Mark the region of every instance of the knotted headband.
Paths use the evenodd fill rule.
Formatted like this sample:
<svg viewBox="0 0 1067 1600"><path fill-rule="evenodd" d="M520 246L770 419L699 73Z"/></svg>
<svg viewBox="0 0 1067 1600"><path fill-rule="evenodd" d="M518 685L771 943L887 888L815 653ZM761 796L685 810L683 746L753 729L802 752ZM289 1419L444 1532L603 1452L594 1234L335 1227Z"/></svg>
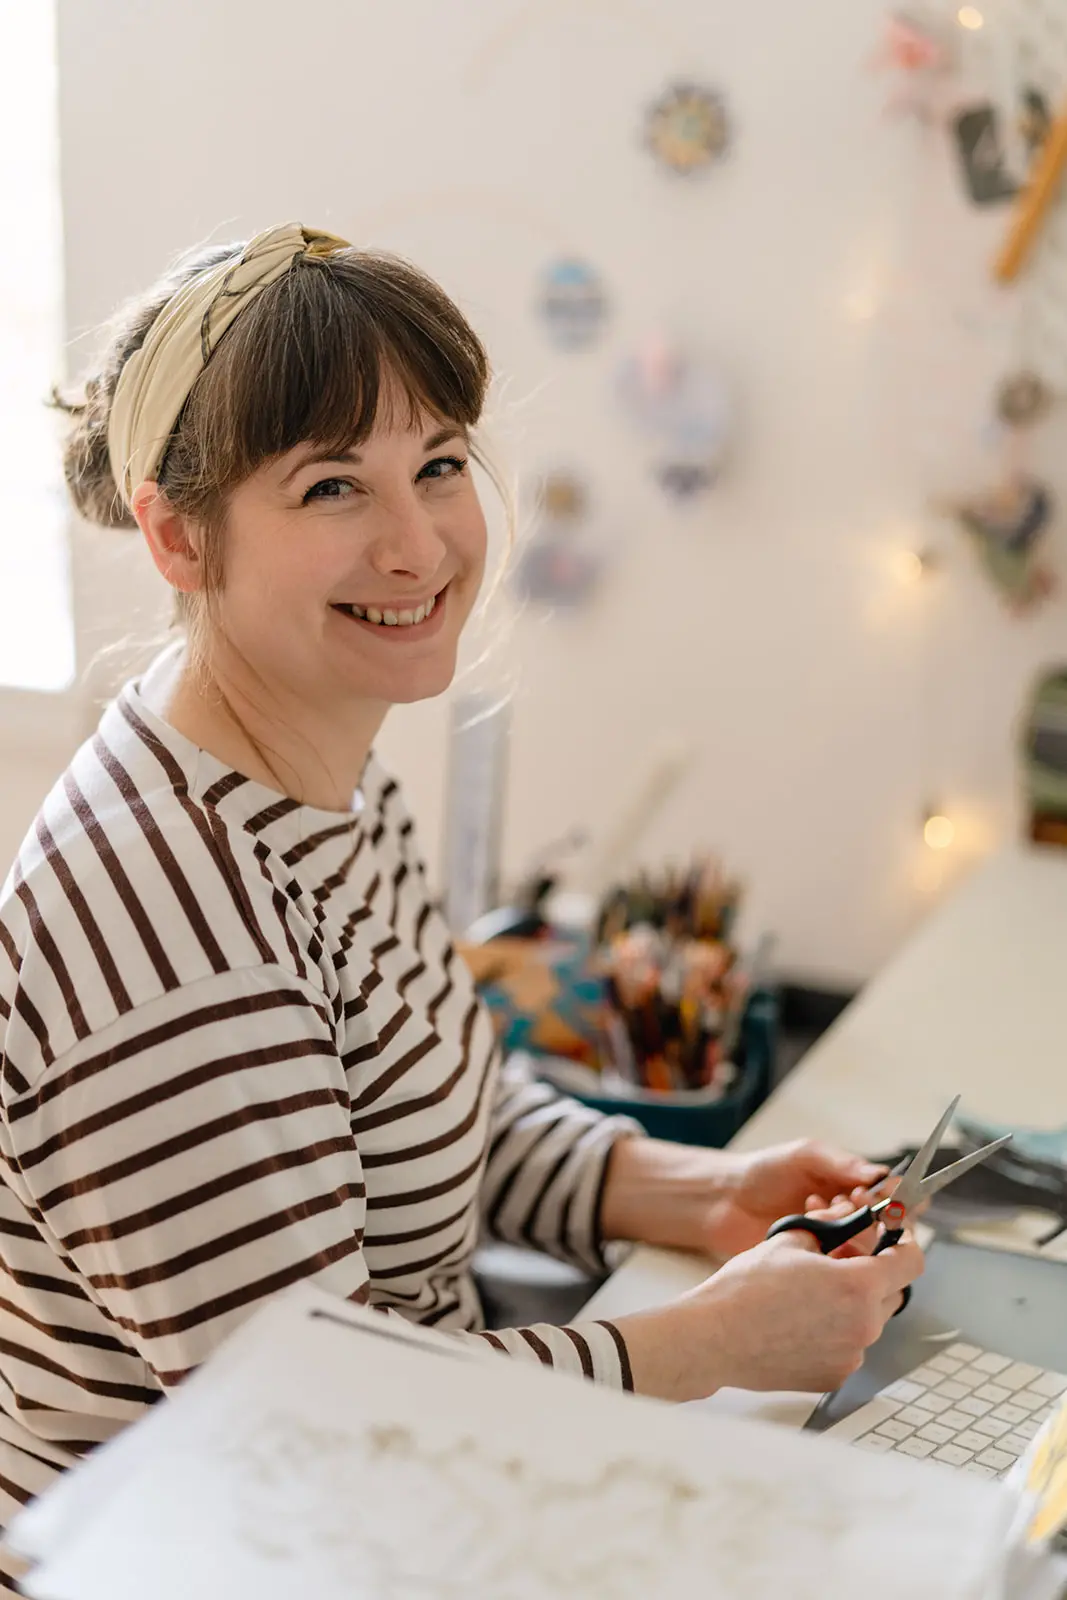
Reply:
<svg viewBox="0 0 1067 1600"><path fill-rule="evenodd" d="M109 458L115 482L126 504L131 507L133 491L145 480L155 478L176 423L192 389L224 332L255 296L283 275L300 255L325 256L348 245L346 240L295 224L286 224L264 231L253 238L236 261L228 260L196 274L171 297L154 321L144 343L123 366L112 403L108 431Z"/></svg>

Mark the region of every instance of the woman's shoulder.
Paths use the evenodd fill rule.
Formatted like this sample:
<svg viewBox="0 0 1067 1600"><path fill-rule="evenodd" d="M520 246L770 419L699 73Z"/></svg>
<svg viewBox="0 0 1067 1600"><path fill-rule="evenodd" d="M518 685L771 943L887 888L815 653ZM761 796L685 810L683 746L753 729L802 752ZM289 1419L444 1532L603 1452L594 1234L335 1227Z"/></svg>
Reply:
<svg viewBox="0 0 1067 1600"><path fill-rule="evenodd" d="M120 1014L176 989L222 973L258 966L277 966L320 988L313 928L283 891L258 838L197 792L187 773L161 749L145 762L106 718L97 734L79 751L42 804L0 892L0 1000L24 1017L36 1014L55 1054L80 1036L107 1028Z"/></svg>

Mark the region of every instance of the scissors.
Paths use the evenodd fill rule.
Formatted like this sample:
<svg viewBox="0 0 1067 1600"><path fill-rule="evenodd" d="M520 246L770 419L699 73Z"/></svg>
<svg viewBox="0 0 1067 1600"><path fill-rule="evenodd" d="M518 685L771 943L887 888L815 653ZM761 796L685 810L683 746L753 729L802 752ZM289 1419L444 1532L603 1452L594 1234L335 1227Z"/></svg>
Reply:
<svg viewBox="0 0 1067 1600"><path fill-rule="evenodd" d="M862 1207L846 1217L830 1220L803 1214L793 1214L777 1220L767 1232L767 1239L792 1231L806 1231L816 1239L823 1254L828 1254L880 1221L884 1231L873 1253L877 1254L899 1242L906 1224L908 1213L1008 1143L1012 1136L1007 1134L926 1177L927 1172L959 1104L960 1096L956 1096L914 1158L903 1162L880 1181L878 1187L895 1177L902 1179L892 1195ZM912 1297L910 1287L905 1287L898 1315Z"/></svg>

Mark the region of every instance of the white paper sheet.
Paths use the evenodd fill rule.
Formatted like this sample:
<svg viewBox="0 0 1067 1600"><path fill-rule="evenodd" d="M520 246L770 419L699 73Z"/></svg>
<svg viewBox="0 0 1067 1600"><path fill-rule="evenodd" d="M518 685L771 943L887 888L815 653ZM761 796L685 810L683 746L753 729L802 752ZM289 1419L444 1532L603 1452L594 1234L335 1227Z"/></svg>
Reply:
<svg viewBox="0 0 1067 1600"><path fill-rule="evenodd" d="M290 1600L295 1593L328 1600L553 1600L560 1596L617 1600L682 1593L735 1600L782 1594L793 1600L971 1600L988 1595L1012 1505L1000 1487L921 1462L868 1455L824 1439L623 1396L496 1356L472 1359L445 1337L408 1333L379 1317L301 1287L261 1311L169 1402L87 1463L13 1524L14 1541L38 1562L26 1592L53 1600L207 1600Z"/></svg>

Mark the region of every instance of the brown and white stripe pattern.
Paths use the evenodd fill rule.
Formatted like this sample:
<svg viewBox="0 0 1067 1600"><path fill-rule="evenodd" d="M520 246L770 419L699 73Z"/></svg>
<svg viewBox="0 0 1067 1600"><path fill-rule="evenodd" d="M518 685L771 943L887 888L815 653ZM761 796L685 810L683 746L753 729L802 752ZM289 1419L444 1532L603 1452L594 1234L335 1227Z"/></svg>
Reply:
<svg viewBox="0 0 1067 1600"><path fill-rule="evenodd" d="M303 807L238 776L154 717L132 684L121 695L46 801L0 897L0 1523L63 1468L140 1413L201 1360L261 1299L300 1279L425 1324L472 1333L511 1354L624 1387L630 1383L624 1343L610 1324L484 1333L469 1262L482 1230L592 1266L601 1265L598 1210L609 1148L626 1124L599 1118L498 1062L489 1021L430 898L399 788L370 760L358 813L340 816Z"/></svg>

